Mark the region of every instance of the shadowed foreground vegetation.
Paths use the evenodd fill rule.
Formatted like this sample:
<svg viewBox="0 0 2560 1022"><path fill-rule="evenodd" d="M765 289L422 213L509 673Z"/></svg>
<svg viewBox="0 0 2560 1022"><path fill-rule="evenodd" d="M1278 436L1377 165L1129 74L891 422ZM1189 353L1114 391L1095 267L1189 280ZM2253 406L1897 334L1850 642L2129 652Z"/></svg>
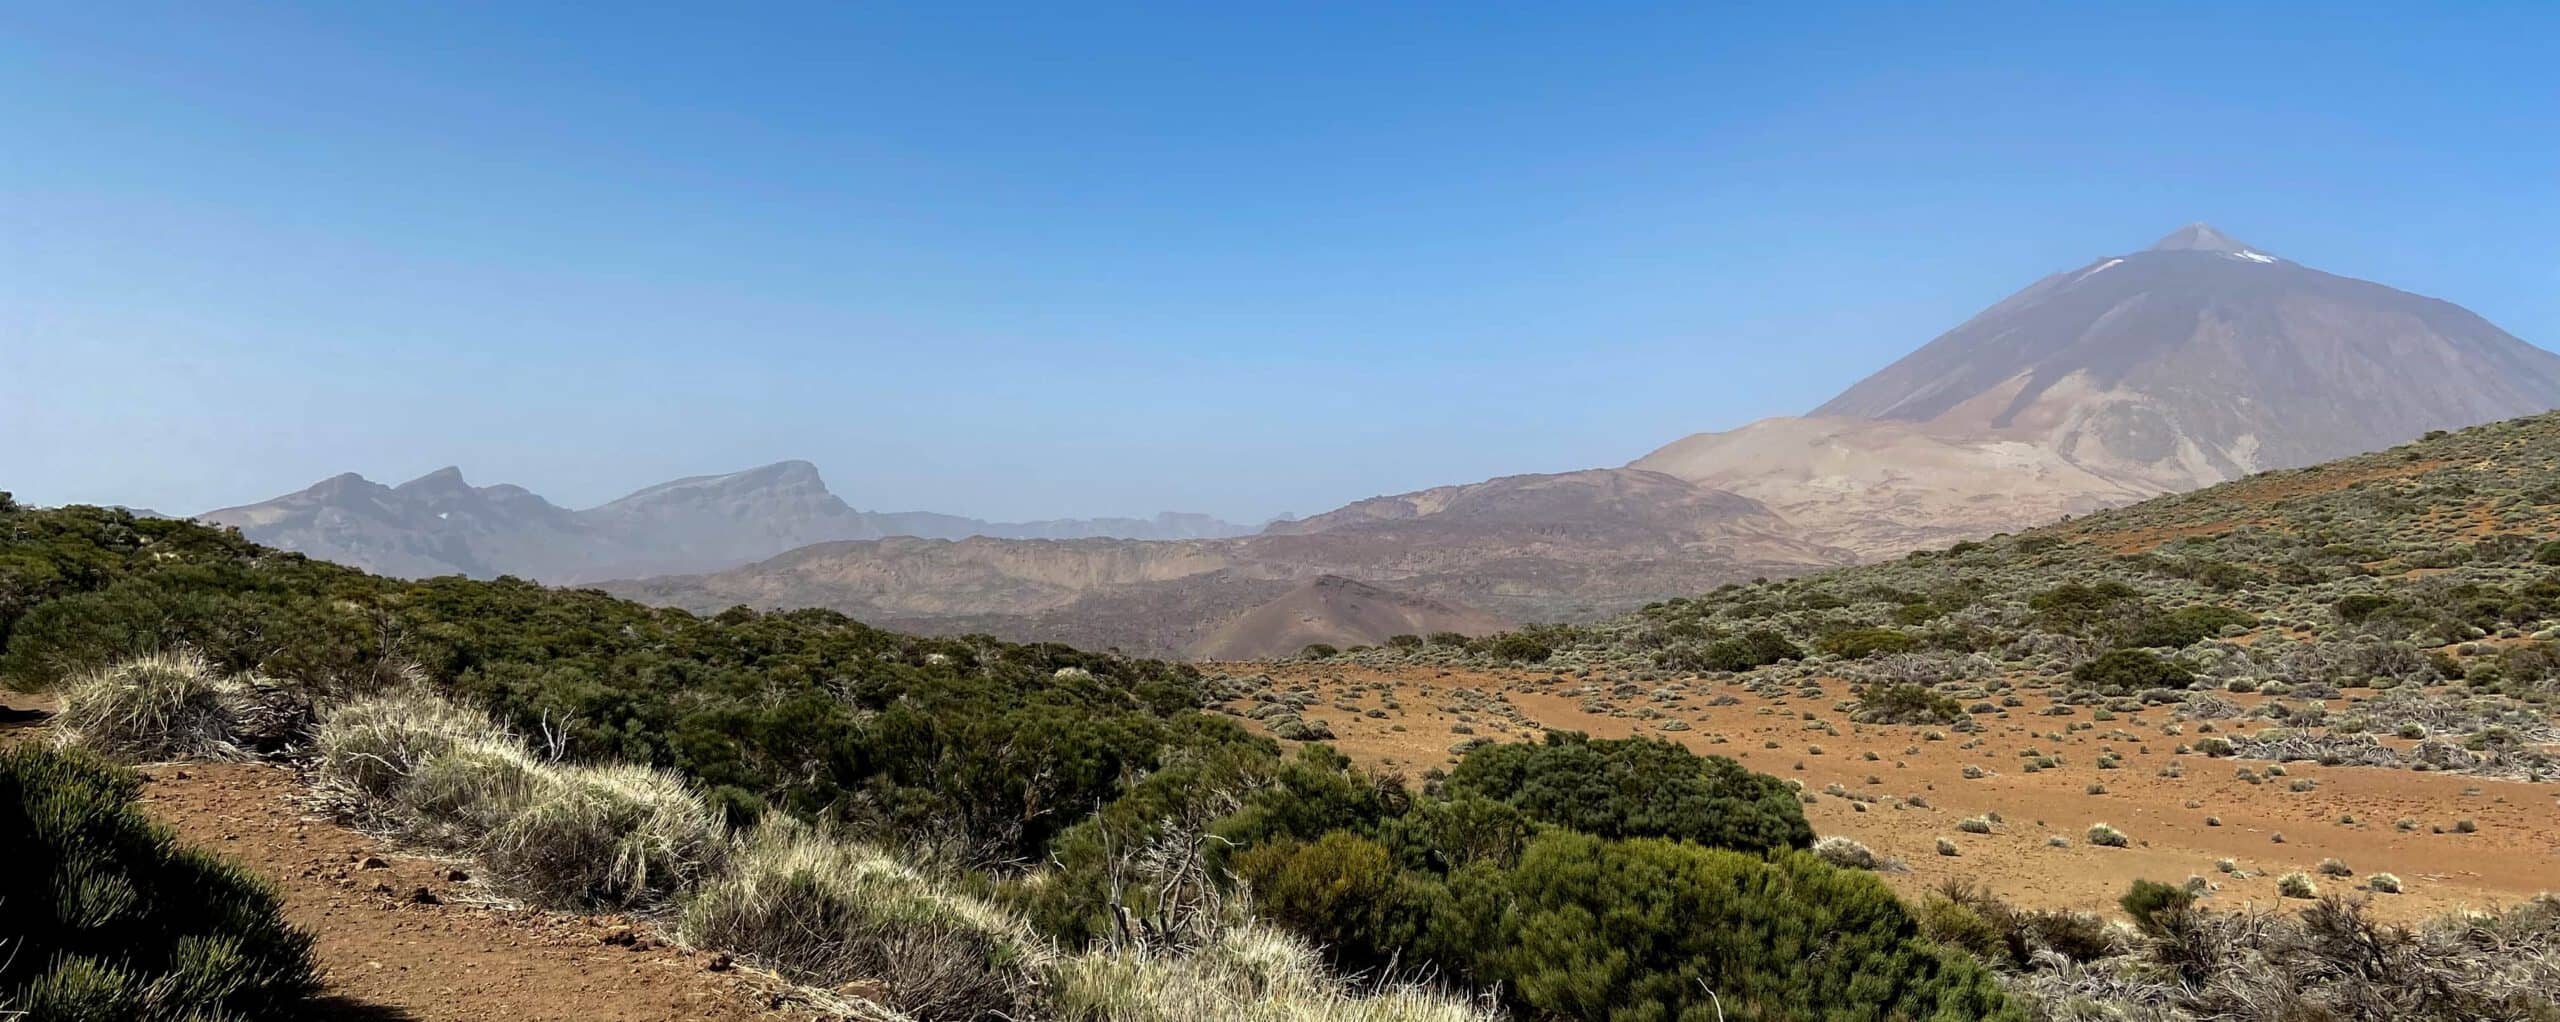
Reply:
<svg viewBox="0 0 2560 1022"><path fill-rule="evenodd" d="M178 845L169 830L146 819L133 803L140 783L134 774L88 756L26 743L0 750L0 911L0 1018L53 1022L241 1022L307 1017L307 998L316 987L308 936L283 923L276 896L262 880L215 856Z"/></svg>

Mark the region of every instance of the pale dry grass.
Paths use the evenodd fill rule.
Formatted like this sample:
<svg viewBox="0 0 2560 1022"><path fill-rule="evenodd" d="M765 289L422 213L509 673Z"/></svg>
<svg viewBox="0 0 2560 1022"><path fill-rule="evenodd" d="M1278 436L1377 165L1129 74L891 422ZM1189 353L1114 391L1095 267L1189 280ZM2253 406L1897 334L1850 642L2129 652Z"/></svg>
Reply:
<svg viewBox="0 0 2560 1022"><path fill-rule="evenodd" d="M411 688L358 699L327 714L315 731L321 785L352 813L425 844L481 858L502 890L547 905L641 907L659 904L720 863L727 850L727 831L719 816L689 784L667 772L636 766L578 766L542 761L485 716L434 693Z"/></svg>
<svg viewBox="0 0 2560 1022"><path fill-rule="evenodd" d="M678 932L687 943L739 952L794 981L829 987L865 980L879 983L885 1005L918 1018L1018 1016L1037 1003L1039 980L1054 953L1018 919L981 900L960 894L879 848L836 838L786 818L764 821L740 841L727 871L706 881L685 900Z"/></svg>
<svg viewBox="0 0 2560 1022"><path fill-rule="evenodd" d="M63 709L53 722L53 741L130 763L185 759L230 760L249 758L253 749L245 733L265 711L254 678L225 676L198 655L187 652L170 652L126 660L75 676L62 691Z"/></svg>
<svg viewBox="0 0 2560 1022"><path fill-rule="evenodd" d="M1315 948L1288 934L1258 923L1233 923L1197 945L1181 951L1102 949L1067 958L1057 966L1055 1001L1058 1016L1071 1022L1483 1022L1501 1017L1499 1010L1416 985L1386 984L1365 988L1329 973Z"/></svg>

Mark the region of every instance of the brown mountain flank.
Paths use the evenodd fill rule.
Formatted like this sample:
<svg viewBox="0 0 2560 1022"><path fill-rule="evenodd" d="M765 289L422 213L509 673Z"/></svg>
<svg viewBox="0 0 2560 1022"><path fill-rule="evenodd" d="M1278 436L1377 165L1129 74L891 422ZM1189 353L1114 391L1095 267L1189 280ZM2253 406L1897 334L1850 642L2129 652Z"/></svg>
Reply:
<svg viewBox="0 0 2560 1022"><path fill-rule="evenodd" d="M1234 619L1307 581L1331 574L1480 612L1493 621L1594 618L1673 592L1853 560L1849 552L1804 541L1758 501L1648 470L1610 469L1513 477L1370 500L1251 537L1178 542L891 539L818 545L732 571L606 584L615 594L707 612L736 606L824 606L897 628L942 633L981 631L1023 639L1065 641L1180 657Z"/></svg>
<svg viewBox="0 0 2560 1022"><path fill-rule="evenodd" d="M1282 657L1319 643L1340 647L1379 644L1394 636L1453 632L1474 636L1503 630L1514 624L1490 615L1436 600L1395 592L1350 579L1328 574L1309 581L1231 621L1185 651L1195 658L1232 660Z"/></svg>

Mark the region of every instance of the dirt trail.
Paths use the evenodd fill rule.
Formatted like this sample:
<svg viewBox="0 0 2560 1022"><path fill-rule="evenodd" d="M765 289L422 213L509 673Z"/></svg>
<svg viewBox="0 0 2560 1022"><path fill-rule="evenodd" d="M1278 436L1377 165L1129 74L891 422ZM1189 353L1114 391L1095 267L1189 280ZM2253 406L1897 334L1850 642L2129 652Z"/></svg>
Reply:
<svg viewBox="0 0 2560 1022"><path fill-rule="evenodd" d="M666 946L624 920L509 908L492 902L464 865L412 855L311 812L295 771L275 764L190 764L146 766L142 802L149 814L172 825L187 843L237 859L278 885L290 922L314 934L332 1019L386 1022L681 1022L822 1017L791 1000L784 986L766 975L730 966L719 956ZM0 715L13 739L32 733L31 697L0 694Z"/></svg>

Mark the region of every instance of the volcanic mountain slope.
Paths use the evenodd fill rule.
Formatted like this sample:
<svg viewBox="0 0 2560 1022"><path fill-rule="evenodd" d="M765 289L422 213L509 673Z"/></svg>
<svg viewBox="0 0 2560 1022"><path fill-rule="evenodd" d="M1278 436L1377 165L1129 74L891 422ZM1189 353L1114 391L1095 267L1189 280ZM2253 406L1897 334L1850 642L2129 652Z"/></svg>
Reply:
<svg viewBox="0 0 2560 1022"><path fill-rule="evenodd" d="M2065 514L2385 447L2434 429L2466 426L2560 407L2560 357L2525 343L2457 305L2294 264L2197 223L2172 234L2146 251L2101 259L2039 281L1840 394L1803 419L1777 419L1676 441L1633 464L1757 498L1822 540L1875 556L2048 521Z"/></svg>
<svg viewBox="0 0 2560 1022"><path fill-rule="evenodd" d="M412 577L459 574L482 579L508 574L562 585L657 574L719 570L819 542L901 536L960 538L972 536L1189 538L1242 535L1252 530L1200 515L999 523L929 512L857 511L828 490L813 464L788 461L741 472L681 479L646 488L584 512L562 508L516 485L473 487L449 467L397 486L383 486L350 472L267 502L209 512L199 520L238 528L252 540L385 574Z"/></svg>
<svg viewBox="0 0 2560 1022"><path fill-rule="evenodd" d="M1275 658L1318 643L1341 647L1379 644L1396 635L1420 636L1451 632L1472 636L1501 631L1509 624L1492 616L1426 598L1392 592L1349 579L1328 575L1319 577L1230 621L1186 651L1199 659L1232 660Z"/></svg>
<svg viewBox="0 0 2560 1022"><path fill-rule="evenodd" d="M1812 414L1919 423L1945 428L2035 436L2081 465L2174 488L2191 488L2271 468L2296 467L2404 442L2430 429L2455 428L2548 410L2560 403L2560 356L2533 347L2453 304L2316 270L2255 250L2199 223L2168 236L2148 251L2112 258L2045 279L1842 393Z"/></svg>
<svg viewBox="0 0 2560 1022"><path fill-rule="evenodd" d="M1510 477L1365 501L1249 537L1185 542L967 540L946 542L906 539L824 544L725 572L606 584L617 595L708 611L735 605L828 607L897 628L940 632L983 631L1012 638L1069 641L1163 655L1184 654L1235 619L1320 576L1333 575L1448 605L1450 612L1497 621L1587 618L1634 606L1663 592L1847 562L1848 552L1801 541L1760 503L1654 472L1617 469Z"/></svg>

